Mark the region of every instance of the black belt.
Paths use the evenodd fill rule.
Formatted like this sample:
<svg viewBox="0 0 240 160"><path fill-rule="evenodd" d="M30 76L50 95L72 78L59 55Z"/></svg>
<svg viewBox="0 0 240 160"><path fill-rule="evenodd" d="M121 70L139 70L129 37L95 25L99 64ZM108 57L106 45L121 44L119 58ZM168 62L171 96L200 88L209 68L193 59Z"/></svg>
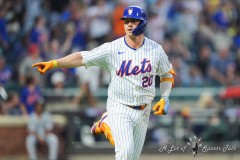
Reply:
<svg viewBox="0 0 240 160"><path fill-rule="evenodd" d="M147 105L148 104L143 104L145 105L133 106L128 105L128 107L132 108L133 109L140 110L144 110Z"/></svg>

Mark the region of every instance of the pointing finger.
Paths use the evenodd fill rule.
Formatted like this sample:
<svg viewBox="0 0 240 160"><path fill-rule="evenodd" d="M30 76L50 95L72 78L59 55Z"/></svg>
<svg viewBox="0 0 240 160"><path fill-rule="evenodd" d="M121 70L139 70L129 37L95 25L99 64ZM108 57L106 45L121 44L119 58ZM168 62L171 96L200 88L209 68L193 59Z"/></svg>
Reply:
<svg viewBox="0 0 240 160"><path fill-rule="evenodd" d="M34 67L42 65L42 63L36 63L31 66Z"/></svg>

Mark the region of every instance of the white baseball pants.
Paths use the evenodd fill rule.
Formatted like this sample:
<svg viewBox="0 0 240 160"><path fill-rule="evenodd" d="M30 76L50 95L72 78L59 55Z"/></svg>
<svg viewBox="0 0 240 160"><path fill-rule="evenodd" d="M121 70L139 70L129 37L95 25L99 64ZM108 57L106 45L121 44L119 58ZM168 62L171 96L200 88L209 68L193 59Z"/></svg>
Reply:
<svg viewBox="0 0 240 160"><path fill-rule="evenodd" d="M147 105L144 110L140 110L134 109L131 108L126 105L121 104L112 100L108 100L107 105L108 120L115 143L115 156L116 160L138 160L140 156L143 146L145 139L147 129L148 125L151 108L151 104Z"/></svg>

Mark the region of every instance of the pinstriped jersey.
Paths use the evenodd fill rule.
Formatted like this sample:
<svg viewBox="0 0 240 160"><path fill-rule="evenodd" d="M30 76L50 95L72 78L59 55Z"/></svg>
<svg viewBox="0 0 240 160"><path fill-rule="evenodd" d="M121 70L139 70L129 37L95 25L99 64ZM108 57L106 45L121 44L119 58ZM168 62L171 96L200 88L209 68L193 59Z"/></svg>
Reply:
<svg viewBox="0 0 240 160"><path fill-rule="evenodd" d="M155 75L162 75L169 72L172 68L172 66L168 59L168 58L163 49L162 46L144 36L144 41L142 46L137 49L132 48L128 46L125 40L125 37L123 37L108 43L106 43L90 51L85 51L81 52L82 57L87 69L89 66L99 66L106 70L110 72L111 76L111 81L109 85L108 92L108 98L120 103L127 105L139 105L146 104L150 103L153 99L155 95Z"/></svg>

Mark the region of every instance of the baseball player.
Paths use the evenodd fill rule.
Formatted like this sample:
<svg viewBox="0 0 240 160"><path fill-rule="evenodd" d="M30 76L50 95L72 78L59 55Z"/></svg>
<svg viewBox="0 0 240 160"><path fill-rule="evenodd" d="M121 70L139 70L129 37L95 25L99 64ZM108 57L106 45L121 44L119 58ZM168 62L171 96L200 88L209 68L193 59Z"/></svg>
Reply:
<svg viewBox="0 0 240 160"><path fill-rule="evenodd" d="M38 71L42 74L51 69L56 68L68 68L84 66L87 68L91 66L99 66L108 71L111 75L111 81L108 88L107 111L107 117L108 123L98 123L98 132L103 132L104 134L107 129L110 136L114 142L115 146L115 156L116 160L138 160L140 156L144 142L151 109L151 103L155 95L155 76L159 75L161 79L160 87L161 99L153 108L155 115L162 115L167 114L169 106L169 96L174 80L173 76L175 73L170 62L161 45L149 39L143 35L147 22L147 17L145 11L141 8L137 6L129 6L124 11L122 18L126 35L111 42L106 43L90 51L75 52L65 57L55 60L33 64L33 67L37 67Z"/></svg>

